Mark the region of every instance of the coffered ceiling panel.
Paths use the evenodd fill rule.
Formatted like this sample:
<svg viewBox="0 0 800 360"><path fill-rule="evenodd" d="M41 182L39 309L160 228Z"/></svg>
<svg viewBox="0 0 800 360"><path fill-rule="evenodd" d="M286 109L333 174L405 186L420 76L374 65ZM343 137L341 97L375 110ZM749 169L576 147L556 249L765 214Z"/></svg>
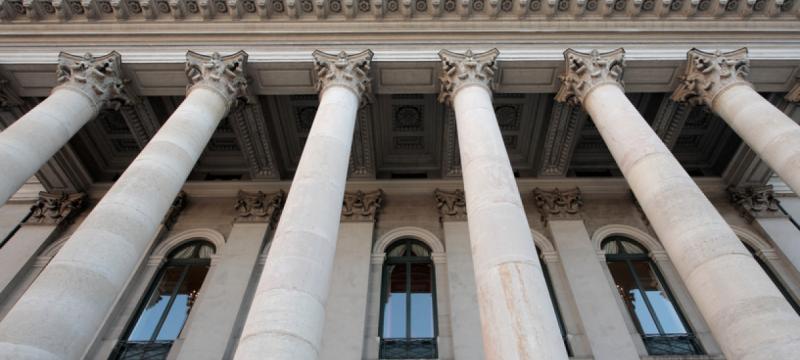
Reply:
<svg viewBox="0 0 800 360"><path fill-rule="evenodd" d="M412 94L404 95L378 95L373 111L373 117L378 120L374 123L376 146L376 157L378 177L395 177L412 176L419 177L438 176L441 162L441 138L445 108L436 101L436 96L432 94Z"/></svg>

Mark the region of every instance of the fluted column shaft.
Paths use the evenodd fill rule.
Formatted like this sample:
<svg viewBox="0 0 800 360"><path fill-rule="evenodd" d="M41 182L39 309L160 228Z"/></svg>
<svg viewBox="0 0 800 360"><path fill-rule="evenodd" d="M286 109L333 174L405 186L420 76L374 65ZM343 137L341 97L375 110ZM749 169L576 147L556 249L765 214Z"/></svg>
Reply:
<svg viewBox="0 0 800 360"><path fill-rule="evenodd" d="M366 90L369 81L367 74L372 53L367 51L350 56L342 53L336 56L315 51L316 66L321 92L320 102L271 245L269 254L250 308L235 356L237 360L263 359L312 360L318 358L324 325L326 304L330 284L354 128L360 97Z"/></svg>
<svg viewBox="0 0 800 360"><path fill-rule="evenodd" d="M729 226L624 94L618 81L621 77L624 53L620 50L603 54L583 54L568 50L565 55L567 59L567 72L557 100L571 99L581 101L588 112L674 264L727 357L731 359L744 360L794 358L800 350L800 319L745 248Z"/></svg>
<svg viewBox="0 0 800 360"><path fill-rule="evenodd" d="M43 101L0 133L0 175L0 206L4 203L60 149L90 120L96 117L100 110L105 106L119 104L115 101L128 101L122 90L122 83L120 71L120 56L115 51L102 57L93 57L89 54L82 57L61 53L59 59L58 77L60 85Z"/></svg>
<svg viewBox="0 0 800 360"><path fill-rule="evenodd" d="M688 54L687 70L682 83L673 96L675 100L688 101L695 104L705 103L729 125L771 168L795 193L800 193L800 126L785 114L756 92L747 78L749 71L749 61L747 55L747 50L745 48L728 53L708 53L693 49Z"/></svg>
<svg viewBox="0 0 800 360"><path fill-rule="evenodd" d="M230 93L231 88L244 88L241 70L247 55L242 53L223 59L216 54L210 58L190 53L187 71L195 84L186 98L83 222L0 324L0 359L79 359L92 340L114 302L144 254L146 245L152 237L221 119L225 116L236 94ZM215 79L219 74L206 74L222 68L225 73ZM232 71L230 63L236 64Z"/></svg>
<svg viewBox="0 0 800 360"><path fill-rule="evenodd" d="M498 51L492 51L475 55L468 51L465 55L444 51L440 52L444 67L442 99L452 102L456 117L469 230L480 314L483 342L486 359L493 360L520 359L567 359L567 356L525 213L491 100L491 92L488 86L494 73L494 61Z"/></svg>

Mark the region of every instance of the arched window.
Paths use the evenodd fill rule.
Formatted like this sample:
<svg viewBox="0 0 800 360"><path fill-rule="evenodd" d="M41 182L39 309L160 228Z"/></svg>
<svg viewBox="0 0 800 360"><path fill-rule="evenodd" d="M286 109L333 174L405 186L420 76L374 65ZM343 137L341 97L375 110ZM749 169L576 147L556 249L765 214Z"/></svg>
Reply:
<svg viewBox="0 0 800 360"><path fill-rule="evenodd" d="M759 265L765 272L781 293L786 299L796 312L800 315L800 306L794 299L783 285L778 277L768 266L756 253L755 249L748 244L744 242L743 243L748 250L753 256L756 261Z"/></svg>
<svg viewBox="0 0 800 360"><path fill-rule="evenodd" d="M537 253L539 257L546 284L558 323L562 338L569 356L572 356L571 348L569 344L566 331L558 302L554 292L550 275L547 265L544 260L540 249L536 246Z"/></svg>
<svg viewBox="0 0 800 360"><path fill-rule="evenodd" d="M414 239L402 239L391 245L386 252L386 258L383 267L381 302L380 332L381 338L380 359L430 359L437 358L437 335L435 277L430 247Z"/></svg>
<svg viewBox="0 0 800 360"><path fill-rule="evenodd" d="M646 249L629 239L621 237L613 237L604 241L602 248L605 253L607 264L619 294L634 321L646 347L649 355L679 355L702 354L702 349L692 333L654 262L649 257Z"/></svg>
<svg viewBox="0 0 800 360"><path fill-rule="evenodd" d="M205 241L192 241L181 246L171 252L165 264L161 269L139 307L137 312L111 358L121 360L146 359L151 360L166 359L173 342L176 340L182 329L208 271L211 257L215 252L214 246Z"/></svg>

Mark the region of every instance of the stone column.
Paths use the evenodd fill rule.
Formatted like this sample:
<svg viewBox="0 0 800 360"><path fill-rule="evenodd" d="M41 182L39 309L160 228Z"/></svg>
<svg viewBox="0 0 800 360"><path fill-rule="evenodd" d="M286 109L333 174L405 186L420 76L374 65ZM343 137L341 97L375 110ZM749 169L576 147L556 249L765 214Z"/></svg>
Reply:
<svg viewBox="0 0 800 360"><path fill-rule="evenodd" d="M728 189L731 200L737 207L744 218L758 226L772 241L796 270L800 271L800 230L792 223L787 215L780 209L778 200L774 195L771 184L762 186L756 186L733 188Z"/></svg>
<svg viewBox="0 0 800 360"><path fill-rule="evenodd" d="M320 359L338 360L343 359L361 359L363 350L369 283L371 253L375 220L383 198L383 191L378 190L366 193L359 191L345 193L333 268L333 275L326 309L325 324L320 355Z"/></svg>
<svg viewBox="0 0 800 360"><path fill-rule="evenodd" d="M440 100L452 105L455 111L468 217L469 232L481 319L484 350L487 359L523 359L535 356L545 359L566 359L567 355L562 340L520 196L494 111L490 86L495 74L498 51L494 50L474 55L470 50L462 55L444 50L438 53L443 62L442 87Z"/></svg>
<svg viewBox="0 0 800 360"><path fill-rule="evenodd" d="M325 309L336 248L336 243L356 115L360 98L370 90L370 80L368 74L372 51L366 51L349 56L343 52L333 56L316 50L314 54L320 103L293 180L287 201L270 248L269 254L250 309L235 356L239 360L261 359L267 353L271 359L318 359L325 318Z"/></svg>
<svg viewBox="0 0 800 360"><path fill-rule="evenodd" d="M453 345L453 354L455 359L464 360L481 360L485 358L481 333L481 326L470 241L464 192L458 189L454 191L445 191L437 189L434 194L437 203L444 232L444 240L446 244L447 269Z"/></svg>
<svg viewBox="0 0 800 360"><path fill-rule="evenodd" d="M58 227L67 226L86 205L86 193L76 193L70 194L41 192L37 201L31 208L31 214L21 225L20 229L0 249L0 298L6 298L13 286L9 286L19 278L42 250L50 237Z"/></svg>
<svg viewBox="0 0 800 360"><path fill-rule="evenodd" d="M64 246L0 324L0 353L7 358L22 359L79 359L92 340L118 295L122 290L160 224L219 122L226 114L236 99L244 96L245 87L244 66L247 56L243 51L223 58L218 54L207 56L188 52L186 70L190 83L186 98L83 222Z"/></svg>
<svg viewBox="0 0 800 360"><path fill-rule="evenodd" d="M184 340L177 357L178 360L214 360L223 359L229 346L246 291L270 226L277 218L285 194L281 191L276 193L266 194L262 192L252 193L239 191L236 207L238 215L224 246L218 253L215 268L209 275L192 311L199 315L189 322L183 332Z"/></svg>
<svg viewBox="0 0 800 360"><path fill-rule="evenodd" d="M657 234L727 357L731 359L774 359L793 358L800 350L800 320L774 285L759 267L721 216L624 94L621 81L624 63L622 49L600 54L596 51L586 55L570 49L565 52L566 68L556 100L582 104L591 117Z"/></svg>
<svg viewBox="0 0 800 360"><path fill-rule="evenodd" d="M686 71L672 97L676 101L686 101L694 105L705 104L728 123L731 127L775 172L787 185L800 194L800 126L780 110L756 92L747 78L749 71L749 61L746 47L735 51L709 53L694 49L690 50L687 55Z"/></svg>
<svg viewBox="0 0 800 360"><path fill-rule="evenodd" d="M533 193L539 212L545 220L546 225L549 230L566 274L568 284L572 293L595 359L612 359L619 360L630 359L639 360L639 354L631 336L617 302L617 295L607 281L604 261L599 260L585 225L580 215L580 208L582 204L582 196L578 188L563 191L556 189L549 191L536 188Z"/></svg>
<svg viewBox="0 0 800 360"><path fill-rule="evenodd" d="M99 58L87 53L82 57L64 53L59 54L57 77L58 84L47 98L0 133L0 171L3 175L0 179L0 206L4 203L60 149L86 123L97 116L101 109L108 107L118 109L121 104L129 101L124 89L121 70L121 58L118 53L112 52Z"/></svg>

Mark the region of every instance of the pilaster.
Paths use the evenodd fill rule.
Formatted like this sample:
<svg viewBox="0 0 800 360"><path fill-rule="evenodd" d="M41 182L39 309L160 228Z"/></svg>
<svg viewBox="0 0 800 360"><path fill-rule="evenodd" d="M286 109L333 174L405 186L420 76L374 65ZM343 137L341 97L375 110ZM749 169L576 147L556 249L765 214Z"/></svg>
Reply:
<svg viewBox="0 0 800 360"><path fill-rule="evenodd" d="M684 75L680 77L680 84L672 95L672 100L680 102L688 102L693 105L705 104L711 108L716 97L725 90L733 86L739 85L752 86L747 79L749 72L749 61L747 48L742 48L734 51L723 53L718 50L713 53L706 52L693 48L687 54L687 62Z"/></svg>
<svg viewBox="0 0 800 360"><path fill-rule="evenodd" d="M441 88L438 100L451 106L456 93L462 88L475 85L483 87L491 94L497 68L496 58L499 54L498 49L492 49L482 53L474 54L472 50L468 50L463 54L456 53L446 50L442 50L438 53L443 65L443 70L440 78L441 84Z"/></svg>
<svg viewBox="0 0 800 360"><path fill-rule="evenodd" d="M79 56L61 52L58 57L58 65L56 73L58 86L53 91L61 89L69 89L85 95L95 106L95 113L106 107L118 110L122 105L130 103L131 99L125 88L121 66L121 55L114 51L105 55L96 57L89 53Z"/></svg>
<svg viewBox="0 0 800 360"><path fill-rule="evenodd" d="M379 189L366 193L360 190L353 192L345 192L343 202L341 217L341 222L375 222L380 208L383 201L384 193Z"/></svg>
<svg viewBox="0 0 800 360"><path fill-rule="evenodd" d="M434 192L434 196L437 202L437 207L439 211L441 222L460 221L467 221L467 213L465 195L463 190L457 189L450 191L436 189Z"/></svg>
<svg viewBox="0 0 800 360"><path fill-rule="evenodd" d="M368 97L371 96L371 80L369 76L370 65L373 54L371 50L366 50L349 56L346 52L342 51L335 55L323 52L316 49L312 55L314 58L314 68L316 76L316 88L321 98L325 90L333 86L341 86L353 91L363 104L369 101Z"/></svg>
<svg viewBox="0 0 800 360"><path fill-rule="evenodd" d="M589 93L596 88L602 85L615 85L623 88L622 78L624 67L624 49L620 48L609 52L601 53L594 49L588 54L569 49L564 52L565 62L565 72L560 77L562 84L555 98L558 102L568 102L575 105L582 104Z"/></svg>

